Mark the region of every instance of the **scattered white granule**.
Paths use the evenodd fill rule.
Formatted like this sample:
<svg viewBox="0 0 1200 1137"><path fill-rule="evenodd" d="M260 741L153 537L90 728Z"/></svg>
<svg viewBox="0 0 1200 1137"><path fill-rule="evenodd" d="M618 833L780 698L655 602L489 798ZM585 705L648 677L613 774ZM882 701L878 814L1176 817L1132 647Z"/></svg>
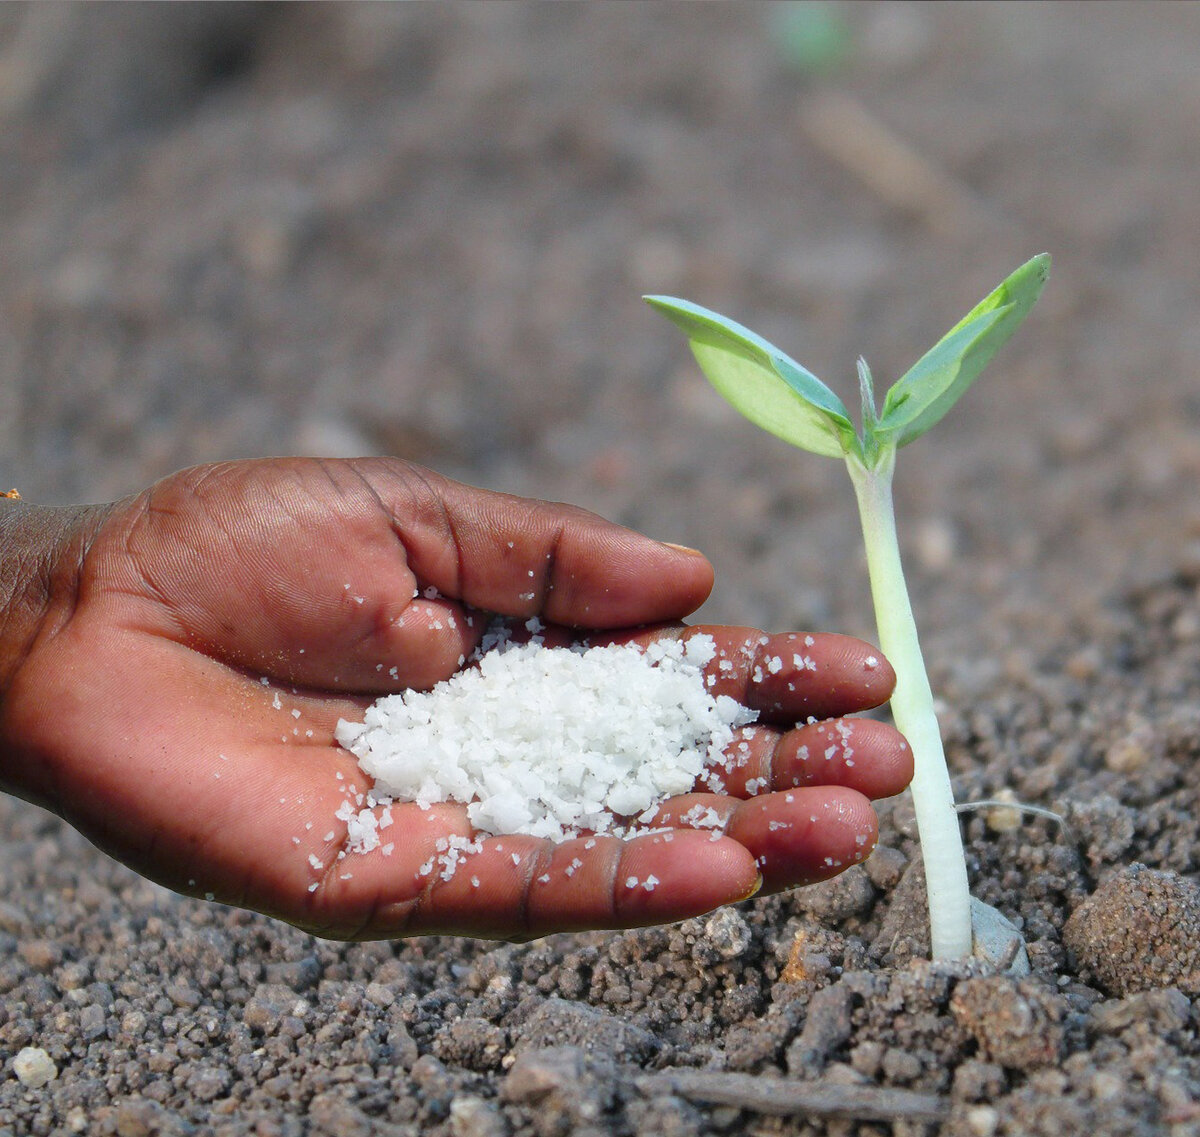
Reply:
<svg viewBox="0 0 1200 1137"><path fill-rule="evenodd" d="M515 853L511 853L511 859L514 866L519 866L521 862L521 858L519 854L514 852Z"/></svg>
<svg viewBox="0 0 1200 1137"><path fill-rule="evenodd" d="M814 638L810 635L805 635L803 643L804 642L805 646L814 646L815 642Z"/></svg>
<svg viewBox="0 0 1200 1137"><path fill-rule="evenodd" d="M480 888L480 881L478 877L473 875L470 879L473 888Z"/></svg>
<svg viewBox="0 0 1200 1137"><path fill-rule="evenodd" d="M864 665L867 670L874 670L878 665L878 658L872 655L865 660Z"/></svg>
<svg viewBox="0 0 1200 1137"><path fill-rule="evenodd" d="M432 600L440 597L440 594L436 588L432 585L424 588L422 592L424 598Z"/></svg>
<svg viewBox="0 0 1200 1137"><path fill-rule="evenodd" d="M388 842L381 847L381 853L385 856L390 856L394 849L394 842Z"/></svg>
<svg viewBox="0 0 1200 1137"><path fill-rule="evenodd" d="M790 829L792 823L773 820L770 820L768 824L769 831L774 831Z"/></svg>
<svg viewBox="0 0 1200 1137"><path fill-rule="evenodd" d="M23 1047L12 1060L13 1071L23 1086L35 1089L42 1087L58 1077L58 1068L46 1050L39 1047Z"/></svg>
<svg viewBox="0 0 1200 1137"><path fill-rule="evenodd" d="M635 876L629 876L625 882L625 888L632 889L637 887L639 883L639 878Z"/></svg>
<svg viewBox="0 0 1200 1137"><path fill-rule="evenodd" d="M714 808L696 804L679 818L680 822L693 828L719 828L722 824L721 818Z"/></svg>
<svg viewBox="0 0 1200 1137"><path fill-rule="evenodd" d="M659 881L653 874L649 874L643 884L643 888L647 891L653 891Z"/></svg>
<svg viewBox="0 0 1200 1137"><path fill-rule="evenodd" d="M837 754L837 749L836 745L831 745L824 750L824 759L828 761L832 759Z"/></svg>
<svg viewBox="0 0 1200 1137"><path fill-rule="evenodd" d="M331 830L324 836L323 840L326 842L333 841L335 834L335 830Z"/></svg>
<svg viewBox="0 0 1200 1137"><path fill-rule="evenodd" d="M352 879L353 874L348 872L343 874L340 874L339 879L343 880L347 880Z"/></svg>
<svg viewBox="0 0 1200 1137"><path fill-rule="evenodd" d="M772 674L776 674L783 669L783 660L778 656L773 656L766 661L768 671Z"/></svg>
<svg viewBox="0 0 1200 1137"><path fill-rule="evenodd" d="M275 692L273 697L272 706L273 709L282 709L282 704L278 692Z"/></svg>
<svg viewBox="0 0 1200 1137"><path fill-rule="evenodd" d="M298 709L292 709L291 714L294 718L299 719L301 716L301 711Z"/></svg>
<svg viewBox="0 0 1200 1137"><path fill-rule="evenodd" d="M537 881L541 883L549 883L551 878L550 878L549 874L543 874L537 878Z"/></svg>
<svg viewBox="0 0 1200 1137"><path fill-rule="evenodd" d="M298 836L293 836L291 839L294 845L298 845L302 842Z"/></svg>
<svg viewBox="0 0 1200 1137"><path fill-rule="evenodd" d="M626 819L648 820L663 799L690 791L709 765L718 763L735 730L757 716L728 696L713 696L705 689L703 669L716 655L712 638L701 633L681 640L659 640L644 650L633 645L547 649L537 638L521 645L498 633L486 642L476 668L460 672L426 692L409 691L384 697L366 710L363 723L340 721L335 732L336 740L355 754L363 771L375 780L374 799L412 801L423 807L450 800L467 803L467 816L474 830L488 834L523 833L560 842L585 830L622 836L635 830ZM358 846L352 835L347 848L369 852L370 842Z"/></svg>
<svg viewBox="0 0 1200 1137"><path fill-rule="evenodd" d="M308 858L309 863L314 870L319 870L323 869L324 865L315 855L310 854Z"/></svg>
<svg viewBox="0 0 1200 1137"><path fill-rule="evenodd" d="M316 891L318 887L318 882L314 882L309 885L307 890L311 893Z"/></svg>

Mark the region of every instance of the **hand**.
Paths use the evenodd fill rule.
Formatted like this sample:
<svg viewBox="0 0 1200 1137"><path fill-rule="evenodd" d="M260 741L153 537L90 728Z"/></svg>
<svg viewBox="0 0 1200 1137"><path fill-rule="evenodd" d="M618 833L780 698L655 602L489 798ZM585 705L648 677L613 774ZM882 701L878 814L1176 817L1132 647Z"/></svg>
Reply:
<svg viewBox="0 0 1200 1137"><path fill-rule="evenodd" d="M172 889L266 912L329 938L368 938L444 932L523 939L567 928L631 926L679 919L749 895L828 877L869 853L877 831L868 798L896 794L912 776L908 750L894 729L865 719L782 729L796 720L846 715L886 700L894 675L866 644L840 636L817 636L803 648L816 670L791 666L793 641L744 629L706 628L728 650L747 643L760 660L778 654L786 664L776 675L750 661L719 677L715 688L761 710L765 724L743 729L750 761L727 771L725 793L697 792L663 807L679 828L671 835L551 844L522 836L489 837L450 880L419 871L445 837L470 835L463 805L393 805L392 849L340 858L347 826L334 816L351 785L364 792L367 780L332 737L338 719L358 717L373 697L409 687L426 688L453 673L477 643L488 613L542 618L560 638L570 628L606 630L612 640L693 634L675 622L702 603L712 584L711 566L699 554L650 540L578 509L472 489L402 461L282 459L230 463L184 470L131 499L76 515L33 510L20 533L47 532L38 571L17 585L0 641L0 773L5 788L53 809L110 854ZM714 809L725 835L686 827L681 818L697 802ZM31 593L45 600L31 617Z"/></svg>

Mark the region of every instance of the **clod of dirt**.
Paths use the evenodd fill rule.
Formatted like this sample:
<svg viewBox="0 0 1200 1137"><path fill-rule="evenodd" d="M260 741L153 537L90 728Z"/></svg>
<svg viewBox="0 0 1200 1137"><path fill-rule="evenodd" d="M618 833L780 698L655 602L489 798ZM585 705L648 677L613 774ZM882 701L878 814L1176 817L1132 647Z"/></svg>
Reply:
<svg viewBox="0 0 1200 1137"><path fill-rule="evenodd" d="M501 1099L507 1102L535 1106L538 1114L538 1132L548 1134L567 1133L596 1125L615 1104L616 1068L610 1056L599 1053L590 1053L577 1046L555 1046L526 1052L518 1057L501 1086Z"/></svg>
<svg viewBox="0 0 1200 1137"><path fill-rule="evenodd" d="M1056 1064L1065 1052L1067 1015L1069 1008L1066 998L1036 979L994 975L967 979L956 986L951 1001L951 1011L956 1021L970 1032L978 1044L983 1057L1004 1067L1025 1070Z"/></svg>
<svg viewBox="0 0 1200 1137"><path fill-rule="evenodd" d="M1153 870L1137 862L1109 877L1070 917L1063 928L1063 943L1076 959L1081 975L1110 994L1121 996L1154 988L1176 987L1188 995L1200 994L1200 886L1170 871Z"/></svg>
<svg viewBox="0 0 1200 1137"><path fill-rule="evenodd" d="M517 1028L513 1052L569 1047L580 1048L586 1053L596 1052L615 1056L624 1061L638 1062L646 1060L660 1049L660 1042L655 1035L620 1017L583 1003L557 998L548 998Z"/></svg>

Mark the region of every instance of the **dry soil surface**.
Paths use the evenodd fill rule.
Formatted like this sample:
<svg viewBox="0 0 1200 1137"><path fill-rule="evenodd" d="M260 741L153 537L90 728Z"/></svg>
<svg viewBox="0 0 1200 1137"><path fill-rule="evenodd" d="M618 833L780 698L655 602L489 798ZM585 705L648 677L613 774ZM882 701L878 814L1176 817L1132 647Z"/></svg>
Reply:
<svg viewBox="0 0 1200 1137"><path fill-rule="evenodd" d="M1096 1135L1200 1133L1200 765L1200 321L1200 9L1193 5L976 5L884 3L826 8L640 5L6 7L0 14L0 481L36 501L108 500L190 462L267 453L400 453L477 484L574 501L662 537L704 548L720 572L706 620L872 634L850 488L835 465L791 450L741 421L705 386L678 336L638 302L643 291L683 294L751 323L848 395L859 352L883 382L896 375L1011 268L1042 249L1056 256L1050 288L1029 323L945 424L903 454L898 489L906 554L959 799L1014 799L1057 811L1063 823L990 808L965 817L974 891L1024 925L1033 972L1025 979L924 963L919 860L908 799L883 803L880 850L836 881L663 928L508 945L449 939L355 945L324 942L264 918L171 895L104 858L55 819L14 801L0 804L0 1133L410 1135L453 1137L750 1134ZM44 1049L58 1076L41 1088L22 1084L10 1061L24 1046Z"/></svg>

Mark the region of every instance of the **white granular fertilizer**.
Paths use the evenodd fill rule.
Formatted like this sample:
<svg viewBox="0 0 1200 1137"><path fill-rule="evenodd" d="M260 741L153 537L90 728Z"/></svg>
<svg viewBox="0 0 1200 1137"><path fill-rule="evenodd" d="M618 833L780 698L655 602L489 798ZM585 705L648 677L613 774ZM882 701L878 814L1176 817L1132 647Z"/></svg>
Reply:
<svg viewBox="0 0 1200 1137"><path fill-rule="evenodd" d="M406 692L381 698L367 709L363 723L339 722L336 740L355 754L363 771L376 781L367 805L407 800L423 807L450 800L466 803L474 829L486 834L521 833L560 841L586 830L623 836L652 821L657 805L667 797L688 792L732 740L734 729L757 716L732 698L708 692L702 670L717 654L712 637L698 633L686 641L660 640L644 650L634 646L546 648L537 637L525 645L502 641L483 653L476 668L462 671L427 692ZM348 849L365 852L382 844L379 831L392 821L346 802L338 815L349 824ZM452 872L459 851L475 852L477 844L455 837L445 851Z"/></svg>

